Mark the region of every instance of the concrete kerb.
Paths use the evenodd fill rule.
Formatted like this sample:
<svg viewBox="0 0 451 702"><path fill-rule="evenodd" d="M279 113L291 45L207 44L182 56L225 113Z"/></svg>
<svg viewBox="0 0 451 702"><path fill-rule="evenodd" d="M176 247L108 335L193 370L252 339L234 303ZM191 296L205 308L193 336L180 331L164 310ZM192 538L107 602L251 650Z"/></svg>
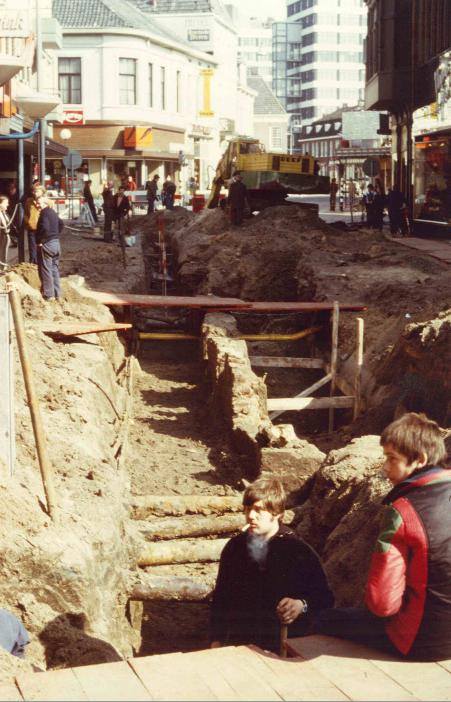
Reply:
<svg viewBox="0 0 451 702"><path fill-rule="evenodd" d="M212 389L211 400L213 407L224 420L237 452L242 456L243 473L251 478L260 475L274 474L281 478L288 492L298 495L322 463L326 456L314 446L296 436L292 425L273 425L267 412L267 388L265 382L253 372L249 358L246 342L239 339L235 320L232 315L224 313L210 313L205 316L201 331L203 355Z"/></svg>

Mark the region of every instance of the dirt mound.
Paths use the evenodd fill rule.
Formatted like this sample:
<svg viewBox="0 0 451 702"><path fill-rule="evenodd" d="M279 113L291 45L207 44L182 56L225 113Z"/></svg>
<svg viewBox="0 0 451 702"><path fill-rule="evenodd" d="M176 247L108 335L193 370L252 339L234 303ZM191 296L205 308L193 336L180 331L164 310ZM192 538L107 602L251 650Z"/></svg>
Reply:
<svg viewBox="0 0 451 702"><path fill-rule="evenodd" d="M314 477L314 484L309 498L296 513L297 533L317 549L321 556L338 605L349 605L361 603L373 545L379 529L378 515L382 498L390 490L390 484L379 475L383 460L378 436L365 436L353 441L344 448L330 452L323 465Z"/></svg>

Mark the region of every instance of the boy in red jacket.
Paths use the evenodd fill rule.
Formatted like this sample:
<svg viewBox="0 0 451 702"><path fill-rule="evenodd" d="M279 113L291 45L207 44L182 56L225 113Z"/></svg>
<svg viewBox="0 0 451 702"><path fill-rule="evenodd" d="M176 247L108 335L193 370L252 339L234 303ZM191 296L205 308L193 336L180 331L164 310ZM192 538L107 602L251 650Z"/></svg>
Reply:
<svg viewBox="0 0 451 702"><path fill-rule="evenodd" d="M365 597L366 609L348 608L325 610L319 614L314 632L339 636L382 648L415 660L443 660L451 657L451 472L441 467L446 457L445 445L438 425L423 414L408 413L392 423L382 432L381 441L386 459L382 470L394 486L383 502L386 506L384 522L376 543L368 576Z"/></svg>

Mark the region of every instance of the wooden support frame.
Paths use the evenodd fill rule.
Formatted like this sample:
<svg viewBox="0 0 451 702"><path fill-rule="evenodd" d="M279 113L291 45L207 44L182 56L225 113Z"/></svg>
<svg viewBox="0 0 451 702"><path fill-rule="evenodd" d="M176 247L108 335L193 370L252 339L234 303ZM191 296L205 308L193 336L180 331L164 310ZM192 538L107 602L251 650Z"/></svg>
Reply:
<svg viewBox="0 0 451 702"><path fill-rule="evenodd" d="M266 356L250 356L249 358L252 366L257 367L267 367L290 368L313 368L324 369L324 362L322 359L314 358L281 357L275 356L276 357Z"/></svg>
<svg viewBox="0 0 451 702"><path fill-rule="evenodd" d="M329 409L329 433L334 430L334 410L340 408L353 408L354 419L358 416L361 410L361 382L363 357L364 320L360 316L356 321L356 341L355 354L356 362L354 384L344 396L335 396L336 388L339 383L337 372L338 364L338 349L340 304L335 300L332 311L331 350L330 364L315 358L299 358L260 356L250 357L251 365L257 367L306 368L322 368L326 369L326 375L293 398L275 398L266 400L270 419L274 420L284 412L291 411ZM312 393L330 382L330 397L313 398Z"/></svg>

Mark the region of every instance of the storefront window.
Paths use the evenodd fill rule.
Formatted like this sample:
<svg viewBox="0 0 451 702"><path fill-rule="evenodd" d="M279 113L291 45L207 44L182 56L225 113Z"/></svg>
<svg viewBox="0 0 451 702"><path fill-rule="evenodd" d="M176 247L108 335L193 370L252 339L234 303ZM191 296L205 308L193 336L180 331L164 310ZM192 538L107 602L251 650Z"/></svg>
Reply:
<svg viewBox="0 0 451 702"><path fill-rule="evenodd" d="M415 218L440 222L451 222L451 198L450 194L451 184L451 136L438 137L426 135L418 138L415 144L415 207L414 214Z"/></svg>

